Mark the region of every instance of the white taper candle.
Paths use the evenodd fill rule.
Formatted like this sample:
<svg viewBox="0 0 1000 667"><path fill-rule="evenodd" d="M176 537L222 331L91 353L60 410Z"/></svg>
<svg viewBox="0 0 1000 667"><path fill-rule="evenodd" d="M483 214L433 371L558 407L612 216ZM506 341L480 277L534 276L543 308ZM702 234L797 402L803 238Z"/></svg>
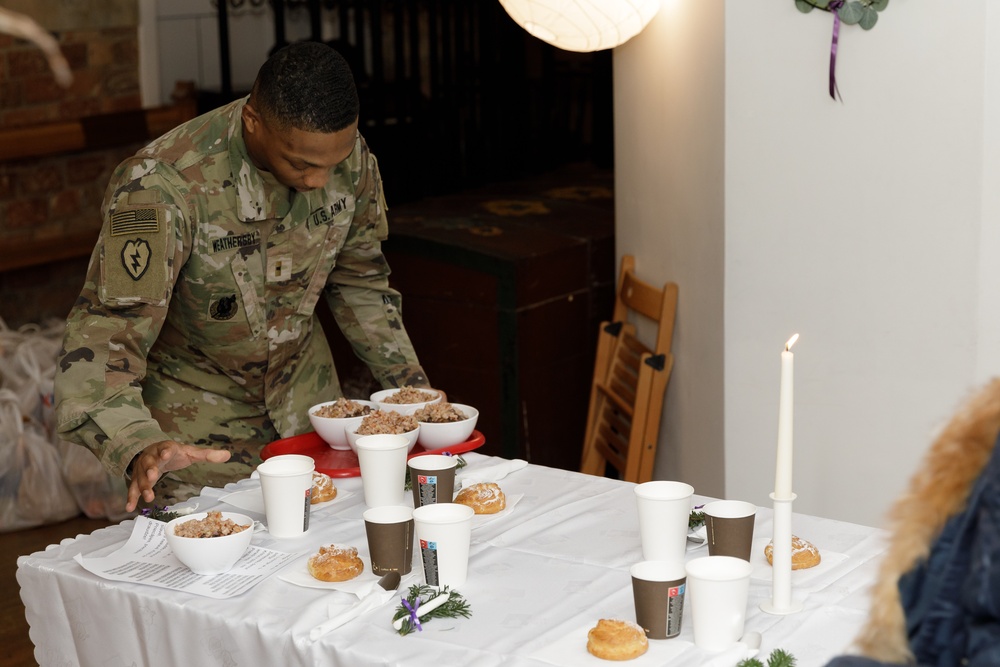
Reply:
<svg viewBox="0 0 1000 667"><path fill-rule="evenodd" d="M796 333L787 342L781 356L781 380L780 385L778 431L774 495L776 499L782 500L789 499L792 494L793 446L793 376L794 356L790 349L800 336Z"/></svg>

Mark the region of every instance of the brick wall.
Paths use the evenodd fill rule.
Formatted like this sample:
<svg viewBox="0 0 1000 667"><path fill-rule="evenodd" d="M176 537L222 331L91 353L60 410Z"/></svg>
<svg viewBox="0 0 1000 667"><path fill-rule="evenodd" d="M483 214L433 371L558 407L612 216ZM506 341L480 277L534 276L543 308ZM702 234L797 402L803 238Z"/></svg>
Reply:
<svg viewBox="0 0 1000 667"><path fill-rule="evenodd" d="M62 50L72 69L74 80L67 90L57 85L41 52L31 44L0 34L0 73L0 126L7 127L78 118L99 114L140 108L137 31L135 25L101 30L81 30L56 33Z"/></svg>
<svg viewBox="0 0 1000 667"><path fill-rule="evenodd" d="M7 129L84 118L95 115L140 109L137 26L134 0L6 0L4 7L30 15L55 35L75 77L69 89L58 87L40 50L27 42L0 34L0 128ZM114 148L0 162L0 242L9 248L28 243L34 248L60 245L70 235L77 244L81 235L96 237L101 225L100 206L111 170L139 147L139 143ZM87 264L86 256L0 273L0 317L11 327L66 315L80 289Z"/></svg>

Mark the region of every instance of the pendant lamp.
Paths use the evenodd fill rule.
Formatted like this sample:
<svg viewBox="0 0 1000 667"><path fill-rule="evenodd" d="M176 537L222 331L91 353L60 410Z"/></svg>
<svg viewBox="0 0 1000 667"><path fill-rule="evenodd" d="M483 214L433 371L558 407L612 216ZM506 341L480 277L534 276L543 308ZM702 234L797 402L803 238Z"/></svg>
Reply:
<svg viewBox="0 0 1000 667"><path fill-rule="evenodd" d="M581 52L597 51L616 47L624 43L640 32L659 10L662 0L500 0L501 5L517 23L532 35L552 45L565 50Z"/></svg>

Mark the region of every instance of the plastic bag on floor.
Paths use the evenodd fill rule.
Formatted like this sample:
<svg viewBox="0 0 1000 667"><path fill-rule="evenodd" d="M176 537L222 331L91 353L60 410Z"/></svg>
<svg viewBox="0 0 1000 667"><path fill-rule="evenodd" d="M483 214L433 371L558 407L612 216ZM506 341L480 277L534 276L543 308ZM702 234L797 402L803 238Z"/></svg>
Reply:
<svg viewBox="0 0 1000 667"><path fill-rule="evenodd" d="M10 330L0 318L0 387L13 391L17 396L22 415L50 429L54 420L53 409L53 388L56 364L65 327L65 322L53 321L44 326L33 324L26 325L17 330Z"/></svg>
<svg viewBox="0 0 1000 667"><path fill-rule="evenodd" d="M118 521L133 515L125 509L127 497L127 487L124 479L109 475L97 457L83 446L60 440L57 445L61 456L61 467L63 477L80 510L89 518L107 518L113 521Z"/></svg>
<svg viewBox="0 0 1000 667"><path fill-rule="evenodd" d="M81 511L63 480L59 453L35 423L22 418L17 394L7 389L0 389L0 532L7 532L66 520L78 515Z"/></svg>
<svg viewBox="0 0 1000 667"><path fill-rule="evenodd" d="M8 328L0 318L0 386L14 393L23 416L30 420L47 439L57 456L59 474L81 511L90 518L104 518L119 520L130 516L125 507L127 492L124 480L110 475L95 456L87 448L61 440L55 429L54 404L54 383L57 360L65 329L65 322L54 320L44 325L27 325L15 331Z"/></svg>

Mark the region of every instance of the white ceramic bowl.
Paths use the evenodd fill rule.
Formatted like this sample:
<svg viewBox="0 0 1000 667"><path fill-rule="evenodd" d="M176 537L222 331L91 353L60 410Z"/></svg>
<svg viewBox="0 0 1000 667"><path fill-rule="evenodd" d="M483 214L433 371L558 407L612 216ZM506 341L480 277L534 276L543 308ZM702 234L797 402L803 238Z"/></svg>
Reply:
<svg viewBox="0 0 1000 667"><path fill-rule="evenodd" d="M168 522L164 528L166 540L175 556L195 574L204 575L220 574L228 571L243 556L250 544L254 531L253 520L246 515L230 512L221 512L222 519L229 519L238 524L248 526L245 530L225 536L213 537L182 537L175 534L175 527L188 521L204 519L209 512L200 512L178 517Z"/></svg>
<svg viewBox="0 0 1000 667"><path fill-rule="evenodd" d="M360 424L352 429L344 431L350 447L355 452L357 452L357 448L356 444L358 439L365 436L357 434L357 428L359 428ZM419 423L416 429L400 434L401 435L407 438L408 442L407 452L410 452L415 447L420 429Z"/></svg>
<svg viewBox="0 0 1000 667"><path fill-rule="evenodd" d="M309 418L314 431L334 450L347 450L351 449L346 437L345 430L350 429L356 429L361 423L363 416L340 418L321 417L314 413L325 406L333 404L337 401L330 401L315 405L309 409ZM378 404L371 401L356 399L350 399L356 402L367 406L374 410L378 410Z"/></svg>
<svg viewBox="0 0 1000 667"><path fill-rule="evenodd" d="M378 391L371 395L370 400L378 404L380 409L385 410L389 410L405 414L411 414L420 408L432 403L436 403L441 401L441 393L435 389L423 388L414 388L422 391L436 394L436 399L424 402L400 404L384 402L388 397L399 392L401 388L392 388Z"/></svg>
<svg viewBox="0 0 1000 667"><path fill-rule="evenodd" d="M446 423L424 422L419 422L419 430L417 442L426 450L431 451L454 446L467 441L475 428L480 412L474 407L462 404L451 403L454 408L468 417L464 421Z"/></svg>

